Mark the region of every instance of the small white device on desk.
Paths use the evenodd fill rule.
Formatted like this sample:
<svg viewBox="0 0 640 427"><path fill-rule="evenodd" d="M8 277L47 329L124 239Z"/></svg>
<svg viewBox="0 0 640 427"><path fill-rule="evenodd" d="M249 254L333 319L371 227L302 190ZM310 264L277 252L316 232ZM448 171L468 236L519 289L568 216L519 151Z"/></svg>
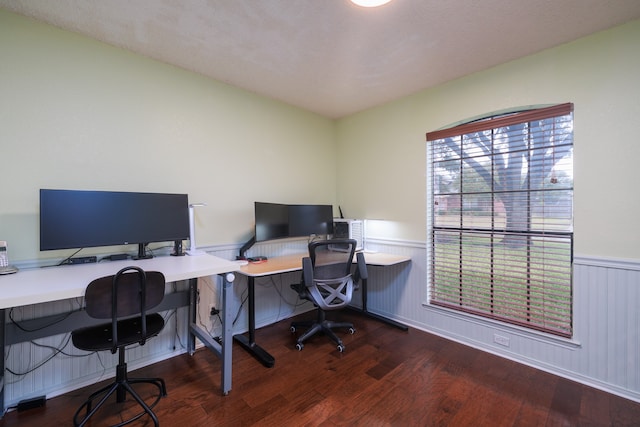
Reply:
<svg viewBox="0 0 640 427"><path fill-rule="evenodd" d="M357 241L356 251L360 251L364 249L364 233L363 220L355 219L334 218L334 229L333 238L338 239L353 239ZM341 249L334 246L332 249L337 250Z"/></svg>
<svg viewBox="0 0 640 427"><path fill-rule="evenodd" d="M0 274L7 274L16 273L19 269L14 266L9 265L8 254L7 249L7 245L6 241L0 241Z"/></svg>

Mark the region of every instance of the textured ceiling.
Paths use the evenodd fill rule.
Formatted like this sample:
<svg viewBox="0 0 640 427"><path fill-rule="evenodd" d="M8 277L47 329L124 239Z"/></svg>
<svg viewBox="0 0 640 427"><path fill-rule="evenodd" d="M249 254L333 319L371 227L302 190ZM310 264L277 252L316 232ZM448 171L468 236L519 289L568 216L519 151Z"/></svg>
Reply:
<svg viewBox="0 0 640 427"><path fill-rule="evenodd" d="M339 118L414 93L426 88L558 45L640 17L640 0L396 0L377 9L365 9L342 0L0 0L0 7L112 44L317 113L332 118Z"/></svg>

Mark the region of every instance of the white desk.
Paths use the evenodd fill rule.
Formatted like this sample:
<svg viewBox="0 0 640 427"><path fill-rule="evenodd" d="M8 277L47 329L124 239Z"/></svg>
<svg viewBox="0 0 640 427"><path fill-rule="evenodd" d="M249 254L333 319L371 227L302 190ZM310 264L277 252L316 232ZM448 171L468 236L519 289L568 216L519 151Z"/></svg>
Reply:
<svg viewBox="0 0 640 427"><path fill-rule="evenodd" d="M270 258L264 262L252 263L243 266L235 271L248 277L248 332L246 336L242 334L235 335L234 338L243 348L249 352L266 367L273 367L275 363L274 357L255 342L255 278L260 277L302 270L302 258L306 257L309 253L300 253L290 255ZM379 253L364 253L365 263L370 266L389 266L409 262L412 258L398 255ZM409 328L406 325L368 311L367 304L367 278L362 278L362 309L349 305L350 309L368 317L381 321L405 331ZM354 257L354 262L356 262L357 253Z"/></svg>
<svg viewBox="0 0 640 427"><path fill-rule="evenodd" d="M195 347L195 337L199 338L203 343L222 359L222 391L225 395L231 390L232 342L232 310L228 309L231 299L231 292L227 292L234 279L233 272L239 267L236 262L205 254L206 255L175 257L168 256L142 260L128 260L79 265L48 267L26 270L13 274L0 276L0 418L4 413L4 376L5 346L17 342L21 339L7 333L5 309L21 306L80 297L84 296L85 288L93 279L117 273L121 268L134 265L148 271L159 271L164 274L167 282L189 280L188 296L178 301L177 305L189 305L189 330L188 351L193 354ZM222 297L223 327L221 344L215 341L195 323L197 306L197 278L212 275L222 275L224 284ZM74 318L62 328L70 330L69 325L79 326ZM61 330L51 330L48 335L59 334ZM47 331L38 333L46 337ZM75 314L87 315L83 311ZM175 294L167 294L166 298ZM164 311L161 306L158 311Z"/></svg>

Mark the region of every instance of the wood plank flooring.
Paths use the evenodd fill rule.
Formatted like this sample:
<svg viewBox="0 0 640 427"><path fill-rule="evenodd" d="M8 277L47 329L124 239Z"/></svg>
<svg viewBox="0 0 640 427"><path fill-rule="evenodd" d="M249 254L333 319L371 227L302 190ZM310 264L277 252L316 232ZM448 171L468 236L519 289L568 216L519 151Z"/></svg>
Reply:
<svg viewBox="0 0 640 427"><path fill-rule="evenodd" d="M355 335L342 334L347 350L340 354L324 335L316 337L299 352L294 347L294 339L289 330L289 319L256 331L257 341L276 358L275 368L265 368L238 346L233 347L233 388L227 397L220 394L220 361L207 350L198 350L194 356L182 355L133 372L130 376L162 376L167 383L168 395L154 408L162 426L439 426L640 426L640 404L483 352L414 329L404 332L354 314L341 313L340 317L352 320L358 329ZM44 408L8 412L0 422L0 426L71 426L74 412L84 398L99 384L48 400ZM120 412L131 415L137 408L126 402L109 405L90 426L110 425L120 421ZM133 426L153 426L151 420L145 416Z"/></svg>

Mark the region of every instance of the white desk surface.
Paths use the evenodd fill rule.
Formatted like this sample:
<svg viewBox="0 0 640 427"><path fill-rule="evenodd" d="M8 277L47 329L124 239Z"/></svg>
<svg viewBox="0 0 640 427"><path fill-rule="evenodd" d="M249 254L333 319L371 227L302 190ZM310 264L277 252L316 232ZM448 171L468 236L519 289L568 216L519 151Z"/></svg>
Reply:
<svg viewBox="0 0 640 427"><path fill-rule="evenodd" d="M40 303L79 297L83 296L87 285L94 279L114 274L124 267L131 266L137 266L148 271L159 271L164 274L167 282L171 282L232 272L238 270L238 264L209 254L177 257L167 256L141 260L106 261L98 263L37 268L20 271L14 274L0 275L0 309Z"/></svg>
<svg viewBox="0 0 640 427"><path fill-rule="evenodd" d="M257 277L302 270L302 258L309 255L306 253L298 253L296 254L269 258L265 261L256 263L249 263L236 269L236 271L246 276L250 276ZM373 252L372 253L364 252L365 261L367 265L378 266L389 266L410 261L411 257L397 255Z"/></svg>

